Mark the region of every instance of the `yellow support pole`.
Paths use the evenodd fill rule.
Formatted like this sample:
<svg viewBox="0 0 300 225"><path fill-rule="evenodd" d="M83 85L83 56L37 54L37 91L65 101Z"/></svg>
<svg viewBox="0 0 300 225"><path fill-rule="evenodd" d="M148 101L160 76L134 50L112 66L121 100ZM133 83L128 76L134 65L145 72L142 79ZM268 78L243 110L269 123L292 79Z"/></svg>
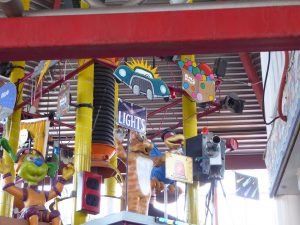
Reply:
<svg viewBox="0 0 300 225"><path fill-rule="evenodd" d="M117 181L115 177L110 177L112 178L105 179L104 184L105 182L106 191L106 195L110 196L115 197L117 193ZM118 117L117 116L118 102L118 84L119 83L115 82L115 100L114 105L115 103L114 118ZM117 156L116 154L111 158L110 163L110 164L116 168L117 168ZM115 125L116 127L116 124Z"/></svg>
<svg viewBox="0 0 300 225"><path fill-rule="evenodd" d="M84 1L81 0L80 3L80 8L86 9L89 8L89 4Z"/></svg>
<svg viewBox="0 0 300 225"><path fill-rule="evenodd" d="M23 4L24 11L29 11L30 5L30 0L22 0L22 4Z"/></svg>
<svg viewBox="0 0 300 225"><path fill-rule="evenodd" d="M19 109L12 114L8 119L5 133L5 137L8 138L10 146L11 146L12 150L16 152L18 148L18 144L20 128L21 115L22 109ZM13 205L13 196L5 192L0 187L0 216L9 217L12 215ZM14 83L25 76L25 72L23 68L25 68L25 61L15 61L12 66L20 67L22 68L14 68L11 73L10 78L10 82ZM16 100L17 104L22 103L23 91L23 82L18 87L17 94L17 98ZM30 6L30 0L22 0L24 11L28 11ZM3 156L3 161L8 164L13 164L13 163L9 156L5 152ZM12 168L11 172L14 178L15 172Z"/></svg>
<svg viewBox="0 0 300 225"><path fill-rule="evenodd" d="M73 185L77 188L78 182L78 174L83 171L90 171L91 163L91 156L92 134L93 109L85 107L80 107L82 108L77 108L76 115L75 143L74 156L74 169L75 169ZM78 74L78 78L77 85L77 104L85 103L89 103L93 105L94 76L94 64L93 64ZM72 221L72 225L79 225L86 222L87 218L87 214L83 212L76 211L76 198L74 201L74 211ZM80 8L88 8L88 6L85 2L81 0L80 3ZM84 59L79 60L79 65L83 64L88 60Z"/></svg>
<svg viewBox="0 0 300 225"><path fill-rule="evenodd" d="M10 146L15 153L18 148L21 115L22 109L19 109L12 114L8 119L5 133L5 137L8 138ZM0 216L10 217L12 215L13 203L13 196L4 191L0 187ZM15 83L20 79L24 77L24 69L25 65L25 61L17 61L13 62L13 66L20 67L23 68L14 68L11 73L10 78L10 82ZM16 101L18 105L22 102L23 90L23 82L18 87L17 95L18 99ZM13 165L13 162L8 155L4 152L3 159L5 163ZM11 172L14 176L15 174L13 168Z"/></svg>
<svg viewBox="0 0 300 225"><path fill-rule="evenodd" d="M86 107L79 107L76 112L76 120L75 141L74 164L75 169L74 180L74 184L77 190L77 178L79 173L83 171L90 171L91 163L91 153L92 135L92 131L93 109ZM78 74L78 78L77 91L77 104L81 104L85 103L93 105L94 76L94 64L93 64ZM74 215L72 223L74 225L79 225L86 222L87 214L82 212L76 212L76 200L74 206ZM82 65L87 60L80 60L79 64Z"/></svg>
<svg viewBox="0 0 300 225"><path fill-rule="evenodd" d="M185 138L186 139L193 137L197 135L197 118L196 114L197 112L196 107L196 103L186 96L184 94L182 97L182 101L183 123L183 130ZM188 193L187 200L187 207L188 205L187 212L188 222L192 224L199 224L199 220L198 213L199 215L198 204L198 190L199 182L194 182L193 184L189 185L188 184L188 188L187 193ZM193 55L182 55L180 60L184 61L187 59L194 61L195 61L195 56Z"/></svg>

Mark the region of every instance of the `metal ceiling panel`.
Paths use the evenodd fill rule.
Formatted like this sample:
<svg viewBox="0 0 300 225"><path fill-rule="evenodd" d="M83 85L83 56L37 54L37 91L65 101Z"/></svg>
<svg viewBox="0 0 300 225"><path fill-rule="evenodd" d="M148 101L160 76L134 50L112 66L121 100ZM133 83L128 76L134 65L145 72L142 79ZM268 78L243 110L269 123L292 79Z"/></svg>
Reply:
<svg viewBox="0 0 300 225"><path fill-rule="evenodd" d="M238 54L227 54L215 55L197 55L196 60L199 62L207 63L212 66L216 58L221 57L228 61L228 65L227 72L219 93L217 93L217 101L223 98L231 92L237 93L239 97L245 100L245 107L242 114L235 114L223 108L220 112L216 112L198 120L197 125L199 134L203 127L207 127L211 131L223 138L236 138L239 142L239 149L229 154L255 154L264 152L267 139L265 127L263 120L261 111L252 88L248 83L248 79ZM182 120L182 103L159 113L148 119L147 124L147 128L148 134L153 134L171 126L175 125ZM152 101L147 100L145 96L135 96L127 86L119 84L119 97L125 100L141 106L146 107L148 113L152 112L173 101L172 99L167 103L163 100L156 99ZM158 72L163 80L170 86L181 87L181 72L178 66L171 62L167 62L155 57L155 65L158 66ZM39 113L47 114L50 111L56 111L57 99L59 88L58 88L41 97L39 109ZM45 86L64 75L60 72L66 67L66 73L71 72L77 65L76 61L69 61L66 66L63 62L53 68L52 72L47 74L44 84ZM75 131L67 127L61 126L61 137L62 143L70 146L74 146L74 137ZM71 108L70 112L61 118L61 121L71 125L75 125L75 108ZM76 93L77 79L75 78L69 81L72 95L72 101L76 103ZM261 75L259 54L253 52L252 57L254 65L260 77ZM160 136L152 139L162 151L166 150L164 143L160 140ZM50 127L50 133L56 140L58 137L58 127ZM206 110L197 105L197 114ZM181 126L176 129L177 133L182 133L182 128ZM149 63L153 63L152 56L147 58ZM32 62L29 62L27 68L35 66ZM182 98L178 94L177 98Z"/></svg>

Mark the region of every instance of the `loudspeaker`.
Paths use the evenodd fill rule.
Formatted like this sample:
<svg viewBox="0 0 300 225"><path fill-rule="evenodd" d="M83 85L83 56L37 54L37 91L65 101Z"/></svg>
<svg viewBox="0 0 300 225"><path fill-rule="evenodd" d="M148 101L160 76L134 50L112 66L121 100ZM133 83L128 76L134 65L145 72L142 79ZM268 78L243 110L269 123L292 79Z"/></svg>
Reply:
<svg viewBox="0 0 300 225"><path fill-rule="evenodd" d="M226 73L227 66L227 62L226 60L221 58L217 58L215 61L214 66L213 73L217 75L219 77L224 77Z"/></svg>
<svg viewBox="0 0 300 225"><path fill-rule="evenodd" d="M79 173L78 178L77 192L76 205L76 211L83 211L90 214L99 214L100 212L100 195L102 176L100 175L89 172L84 171L84 172Z"/></svg>
<svg viewBox="0 0 300 225"><path fill-rule="evenodd" d="M12 63L8 62L0 62L0 75L7 77L9 77L12 70Z"/></svg>

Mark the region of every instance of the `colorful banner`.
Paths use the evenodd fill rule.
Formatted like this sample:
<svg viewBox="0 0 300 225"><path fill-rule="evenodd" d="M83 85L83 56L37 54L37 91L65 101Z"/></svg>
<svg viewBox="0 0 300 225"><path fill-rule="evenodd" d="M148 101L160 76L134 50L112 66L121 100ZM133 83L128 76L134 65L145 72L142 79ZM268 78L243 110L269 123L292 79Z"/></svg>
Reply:
<svg viewBox="0 0 300 225"><path fill-rule="evenodd" d="M67 84L62 86L61 90L58 96L57 109L57 114L59 117L64 115L68 113L70 108L70 86L68 82Z"/></svg>
<svg viewBox="0 0 300 225"><path fill-rule="evenodd" d="M250 176L238 173L235 173L236 194L236 195L244 198L248 198L252 199L259 200L259 194L258 179L255 177Z"/></svg>

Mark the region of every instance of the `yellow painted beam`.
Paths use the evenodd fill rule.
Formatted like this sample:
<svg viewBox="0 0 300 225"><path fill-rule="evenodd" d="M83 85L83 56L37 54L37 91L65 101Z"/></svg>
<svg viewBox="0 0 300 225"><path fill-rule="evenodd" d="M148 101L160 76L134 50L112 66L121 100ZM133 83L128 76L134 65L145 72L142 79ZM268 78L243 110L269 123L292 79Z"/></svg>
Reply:
<svg viewBox="0 0 300 225"><path fill-rule="evenodd" d="M74 160L74 166L75 170L74 179L74 184L77 188L77 178L79 173L83 171L90 171L91 163L91 153L92 135L92 131L93 109L86 107L77 108L76 115L75 145ZM94 64L93 64L78 74L78 78L77 91L77 104L87 103L93 105L94 76ZM86 222L87 214L82 212L76 212L76 200L74 206L74 215L72 225L78 225ZM81 65L88 60L80 60L79 64Z"/></svg>
<svg viewBox="0 0 300 225"><path fill-rule="evenodd" d="M197 121L196 112L197 114L196 106L196 102L192 101L189 97L183 95L182 98L182 102L183 124L183 130L185 138L186 139L193 137L197 135ZM199 182L195 182L192 184L187 186L188 190L187 191L188 194L187 199L187 207L188 205L187 212L188 222L192 224L197 224L199 223L199 219L198 198L198 188ZM195 61L195 56L193 55L182 55L180 60L184 61L187 59L194 61Z"/></svg>
<svg viewBox="0 0 300 225"><path fill-rule="evenodd" d="M6 125L5 136L9 141L9 143L13 151L16 152L18 148L18 144L20 128L21 114L22 108L16 111L9 117ZM13 203L13 196L4 191L0 187L0 216L10 217L12 215ZM13 62L13 66L21 67L23 68L14 68L11 73L10 77L10 81L13 83L17 82L20 79L24 77L24 69L25 65L25 61L17 61ZM22 102L23 90L23 82L18 86L17 97L18 97L17 101L17 105ZM3 160L4 160L6 164L13 164L13 162L4 150ZM15 173L14 170L11 171L14 177Z"/></svg>

